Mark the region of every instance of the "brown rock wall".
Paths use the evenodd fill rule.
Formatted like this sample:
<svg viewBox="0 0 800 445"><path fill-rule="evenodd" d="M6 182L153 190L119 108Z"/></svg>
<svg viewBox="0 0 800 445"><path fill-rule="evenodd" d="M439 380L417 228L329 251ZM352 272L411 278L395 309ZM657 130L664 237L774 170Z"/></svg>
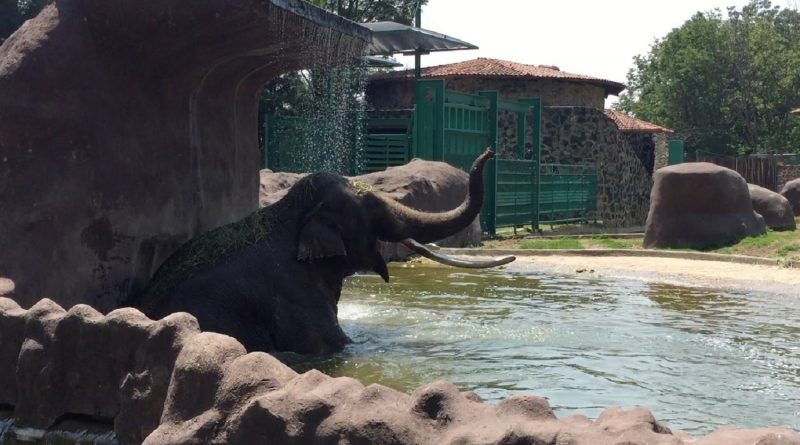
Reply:
<svg viewBox="0 0 800 445"><path fill-rule="evenodd" d="M89 306L77 305L67 311L49 299L41 300L28 310L23 310L12 300L0 296L0 404L13 406L16 426L43 429L51 428L64 414L79 415L103 421L114 421L116 434L123 443L139 443L159 424L173 365L185 339L200 332L195 319L185 314L175 314L158 321L149 320L138 311L130 308L118 309L104 316Z"/></svg>
<svg viewBox="0 0 800 445"><path fill-rule="evenodd" d="M545 398L520 395L510 397L495 406L482 403L473 394L463 393L450 383L439 381L418 388L413 394L405 394L377 384L366 386L349 377L333 378L314 370L299 375L266 352L246 353L242 345L230 337L214 333L199 333L195 319L186 314L174 314L155 322L130 309L121 309L104 316L82 304L66 310L46 299L26 311L6 297L0 300L0 405L13 407L13 423L0 436L0 443L16 443L18 433L30 438L36 432L23 427L50 428L56 417L82 413L84 421L114 421L114 431L120 443L169 444L234 444L270 442L276 444L436 444L445 443L488 444L535 443L581 445L690 445L750 445L755 443L789 445L800 444L800 435L784 428L745 430L724 427L701 439L661 425L647 408L608 408L594 422L580 415L557 419ZM19 398L10 395L8 381L13 381ZM23 332L23 336L9 337L12 332Z"/></svg>
<svg viewBox="0 0 800 445"><path fill-rule="evenodd" d="M262 2L215 0L189 4L183 2L60 0L45 8L39 16L27 22L0 47L0 207L4 211L0 224L0 274L16 282L15 298L30 305L48 294L66 306L82 302L107 311L147 281L156 268L181 242L218 225L240 219L257 208L259 152L257 138L257 93L270 78L315 62L339 62L362 50L364 29L296 0L271 0Z"/></svg>

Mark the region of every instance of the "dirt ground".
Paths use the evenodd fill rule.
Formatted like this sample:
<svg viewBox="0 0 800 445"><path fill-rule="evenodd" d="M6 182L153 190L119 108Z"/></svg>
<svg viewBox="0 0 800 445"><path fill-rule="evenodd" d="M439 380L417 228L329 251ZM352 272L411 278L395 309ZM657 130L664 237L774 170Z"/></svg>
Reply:
<svg viewBox="0 0 800 445"><path fill-rule="evenodd" d="M572 273L591 274L601 277L636 279L645 281L739 292L751 292L766 293L800 298L800 269L771 266L753 265L715 261L652 257L595 257L573 256L518 256L516 261L507 266L513 270L546 270L556 273Z"/></svg>

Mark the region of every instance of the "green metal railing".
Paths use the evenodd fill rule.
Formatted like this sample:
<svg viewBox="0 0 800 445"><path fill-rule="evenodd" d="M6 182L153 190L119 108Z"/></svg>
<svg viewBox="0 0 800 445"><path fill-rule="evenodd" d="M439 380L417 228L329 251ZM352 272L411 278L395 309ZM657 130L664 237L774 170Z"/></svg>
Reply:
<svg viewBox="0 0 800 445"><path fill-rule="evenodd" d="M497 167L497 175L495 199L495 227L517 227L531 224L538 212L536 195L533 191L537 179L535 169L531 169L532 161L518 160L498 159L496 163Z"/></svg>
<svg viewBox="0 0 800 445"><path fill-rule="evenodd" d="M591 164L542 164L541 169L539 203L539 222L549 224L579 221L585 221L596 219L597 186L598 184L596 166Z"/></svg>

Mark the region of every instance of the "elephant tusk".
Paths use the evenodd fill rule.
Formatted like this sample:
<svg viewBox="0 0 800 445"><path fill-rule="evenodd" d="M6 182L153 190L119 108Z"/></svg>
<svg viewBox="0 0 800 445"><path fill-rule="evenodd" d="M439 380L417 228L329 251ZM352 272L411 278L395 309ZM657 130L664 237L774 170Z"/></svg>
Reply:
<svg viewBox="0 0 800 445"><path fill-rule="evenodd" d="M510 263L516 259L515 255L493 260L477 261L469 261L457 259L453 257L438 253L432 251L424 245L411 238L406 238L400 242L414 252L424 257L443 264L456 267L469 268L485 268L494 267Z"/></svg>

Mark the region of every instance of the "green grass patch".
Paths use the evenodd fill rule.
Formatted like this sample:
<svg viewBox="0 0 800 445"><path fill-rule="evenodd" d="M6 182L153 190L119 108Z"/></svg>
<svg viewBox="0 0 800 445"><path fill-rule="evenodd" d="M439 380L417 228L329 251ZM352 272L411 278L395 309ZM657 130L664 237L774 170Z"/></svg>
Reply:
<svg viewBox="0 0 800 445"><path fill-rule="evenodd" d="M641 248L642 244L642 238L620 238L600 237L596 240L600 247L610 249L628 249Z"/></svg>
<svg viewBox="0 0 800 445"><path fill-rule="evenodd" d="M522 240L519 244L519 249L582 249L584 248L581 242L577 239L564 237L565 238L552 238L534 239Z"/></svg>
<svg viewBox="0 0 800 445"><path fill-rule="evenodd" d="M796 231L781 231L779 232L768 230L766 234L758 236L745 238L736 244L716 249L708 249L717 253L772 257L778 256L783 257L787 256L791 253L800 252L800 232Z"/></svg>
<svg viewBox="0 0 800 445"><path fill-rule="evenodd" d="M697 251L762 257L791 262L800 261L800 230L792 231L774 231L770 230L764 235L745 238L736 244L724 246L708 246L701 248L671 248L667 250L692 252ZM630 237L619 237L608 234L598 234L593 236L575 237L564 236L559 237L516 239L503 239L502 236L498 239L486 242L484 246L490 248L550 249L641 249L643 240L642 236ZM800 216L796 220L800 228Z"/></svg>

